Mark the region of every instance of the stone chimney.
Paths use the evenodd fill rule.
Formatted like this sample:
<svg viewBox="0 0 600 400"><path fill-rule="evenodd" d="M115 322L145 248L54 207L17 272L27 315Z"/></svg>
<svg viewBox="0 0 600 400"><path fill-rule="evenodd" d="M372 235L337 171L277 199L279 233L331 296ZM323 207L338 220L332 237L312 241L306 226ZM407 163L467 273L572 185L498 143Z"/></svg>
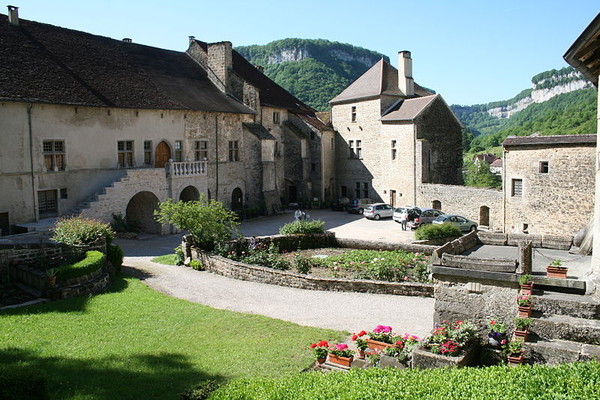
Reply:
<svg viewBox="0 0 600 400"><path fill-rule="evenodd" d="M19 25L18 7L10 5L8 5L8 17L9 23L15 25Z"/></svg>
<svg viewBox="0 0 600 400"><path fill-rule="evenodd" d="M407 97L411 97L415 95L414 88L414 82L412 74L412 62L411 53L408 51L400 51L398 54L398 85L401 92Z"/></svg>
<svg viewBox="0 0 600 400"><path fill-rule="evenodd" d="M207 56L208 68L210 69L217 81L213 82L223 91L227 93L230 91L230 72L232 69L232 43L227 41L214 43L208 43Z"/></svg>

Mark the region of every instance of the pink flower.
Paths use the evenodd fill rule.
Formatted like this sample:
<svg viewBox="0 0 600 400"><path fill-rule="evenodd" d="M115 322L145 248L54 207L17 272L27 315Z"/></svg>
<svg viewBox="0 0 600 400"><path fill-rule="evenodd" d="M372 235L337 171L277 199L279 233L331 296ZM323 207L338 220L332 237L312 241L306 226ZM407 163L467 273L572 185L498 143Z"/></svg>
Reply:
<svg viewBox="0 0 600 400"><path fill-rule="evenodd" d="M342 351L348 349L348 345L346 344L337 344L334 346L338 349L336 350Z"/></svg>

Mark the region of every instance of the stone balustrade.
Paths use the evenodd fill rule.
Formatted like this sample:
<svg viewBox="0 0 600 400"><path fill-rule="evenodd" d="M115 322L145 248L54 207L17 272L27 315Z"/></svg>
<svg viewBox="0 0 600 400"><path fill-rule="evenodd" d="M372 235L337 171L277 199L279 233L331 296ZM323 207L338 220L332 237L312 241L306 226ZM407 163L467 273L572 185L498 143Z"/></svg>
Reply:
<svg viewBox="0 0 600 400"><path fill-rule="evenodd" d="M185 177L205 175L207 174L207 161L196 161L174 162L170 161L165 167L168 177L174 178L179 177Z"/></svg>

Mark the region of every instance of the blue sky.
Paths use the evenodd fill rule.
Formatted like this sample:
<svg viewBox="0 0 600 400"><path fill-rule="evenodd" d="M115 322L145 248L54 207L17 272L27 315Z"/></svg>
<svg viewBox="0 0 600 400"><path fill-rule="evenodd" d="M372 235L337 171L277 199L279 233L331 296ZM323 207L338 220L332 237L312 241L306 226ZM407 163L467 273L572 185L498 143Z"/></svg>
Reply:
<svg viewBox="0 0 600 400"><path fill-rule="evenodd" d="M255 1L113 0L94 1L90 0L12 0L11 4L19 7L19 17L119 39L130 37L135 42L163 48L185 51L190 34L206 42L231 41L234 46L269 43L274 40L293 37L298 38L325 39L359 46L386 54L396 66L397 51L410 49L413 59L413 74L415 81L440 93L448 103L469 105L511 98L522 90L531 87L531 77L542 71L567 66L561 56L600 10L600 3L596 0L553 0L489 1L395 0L361 1L353 0Z"/></svg>

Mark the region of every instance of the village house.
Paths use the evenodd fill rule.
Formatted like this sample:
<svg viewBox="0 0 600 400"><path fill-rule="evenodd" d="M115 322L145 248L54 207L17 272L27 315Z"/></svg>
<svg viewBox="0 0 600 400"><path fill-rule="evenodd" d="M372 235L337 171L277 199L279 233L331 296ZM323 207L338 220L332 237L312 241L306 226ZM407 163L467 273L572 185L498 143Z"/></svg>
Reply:
<svg viewBox="0 0 600 400"><path fill-rule="evenodd" d="M9 15L0 15L0 131L0 228L5 235L40 220L77 213L110 221L113 215L121 215L140 223L146 232L165 233L165 228L155 222L152 213L160 200L196 200L201 192L240 212L272 212L291 202L324 201L333 183L333 131L316 118L314 111L273 82L233 50L230 42L205 43L190 37L188 51L182 52L160 49L135 43L130 39L117 40L18 18L18 8L9 6Z"/></svg>

